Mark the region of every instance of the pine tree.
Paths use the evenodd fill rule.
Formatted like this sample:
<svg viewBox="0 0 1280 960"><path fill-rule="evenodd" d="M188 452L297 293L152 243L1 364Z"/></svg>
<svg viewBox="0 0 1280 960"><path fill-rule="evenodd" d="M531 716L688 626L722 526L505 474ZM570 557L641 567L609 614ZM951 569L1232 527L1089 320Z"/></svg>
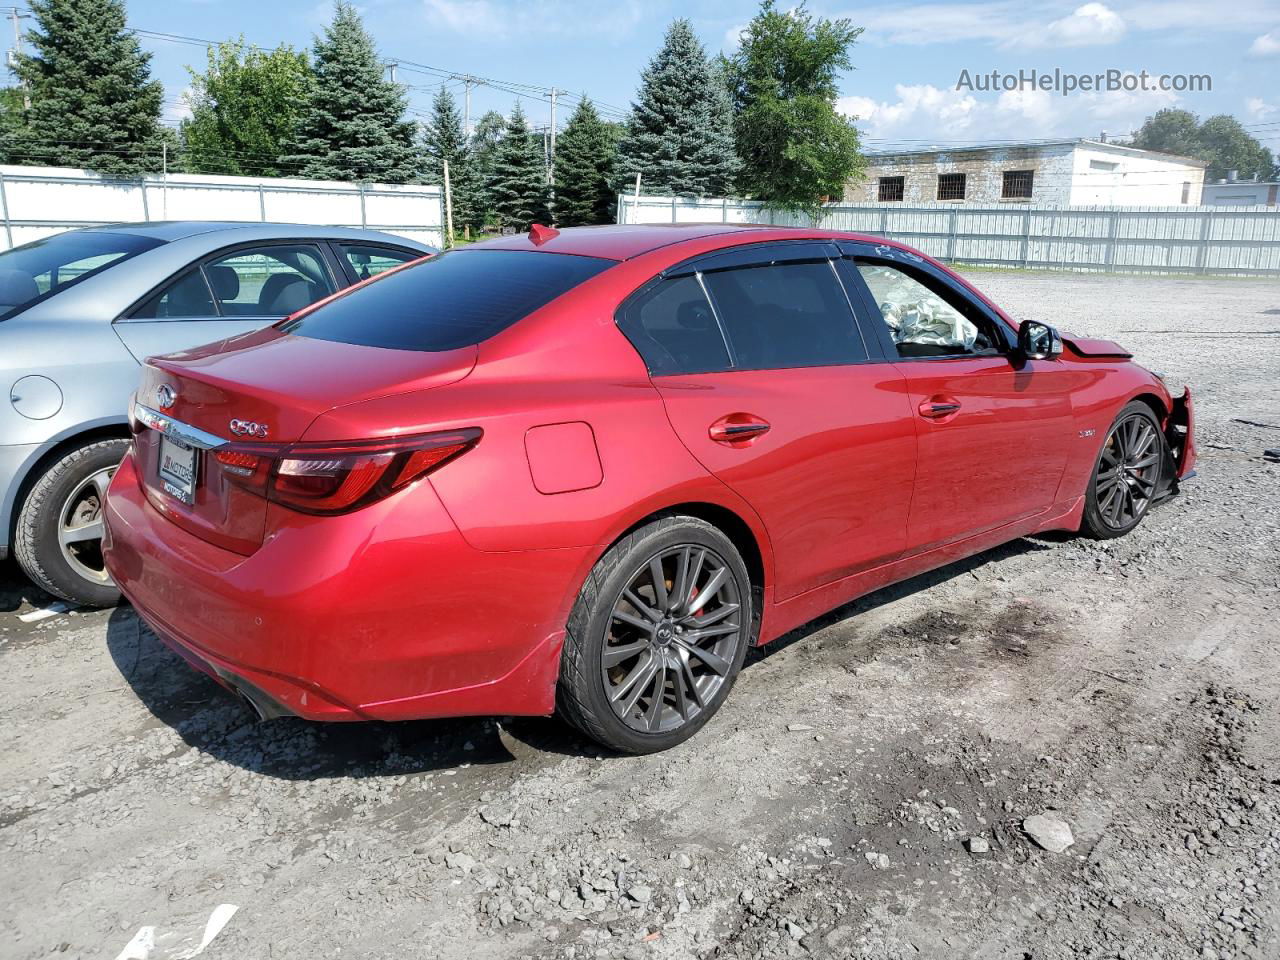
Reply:
<svg viewBox="0 0 1280 960"><path fill-rule="evenodd" d="M602 121L591 101L583 97L558 140L555 161L555 212L557 224L566 226L607 223L612 221L615 197L611 184L617 144L614 128Z"/></svg>
<svg viewBox="0 0 1280 960"><path fill-rule="evenodd" d="M272 177L291 175L292 171L279 162L296 136L301 98L311 73L306 55L285 44L269 52L245 44L243 38L209 48L207 69L204 73L188 68L192 79L189 97L193 115L181 124L183 150L181 166L189 172Z"/></svg>
<svg viewBox="0 0 1280 960"><path fill-rule="evenodd" d="M480 117L471 132L469 143L471 158L472 174L475 180L476 215L477 227L494 222L496 216L491 187L499 147L506 128L506 119L498 112L490 109Z"/></svg>
<svg viewBox="0 0 1280 960"><path fill-rule="evenodd" d="M494 167L490 182L490 189L494 208L503 226L512 226L519 230L527 230L532 223L548 224L551 220L548 205L548 189L541 140L530 132L523 112L518 102L507 121L502 140L497 148Z"/></svg>
<svg viewBox="0 0 1280 960"><path fill-rule="evenodd" d="M452 93L443 88L433 98L431 119L423 126L423 142L424 178L428 183L443 185L443 167L446 160L449 165L454 230L460 232L463 225L478 226L476 186L471 155L462 126L462 119Z"/></svg>
<svg viewBox="0 0 1280 960"><path fill-rule="evenodd" d="M150 77L150 54L143 52L135 36L127 30L124 4L119 0L30 0L37 27L26 35L35 53L18 57L16 72L30 94L31 109L24 111L19 133L20 145L15 151L26 163L81 167L116 176L129 176L161 168L160 123L163 86Z"/></svg>
<svg viewBox="0 0 1280 960"><path fill-rule="evenodd" d="M297 140L287 162L307 178L398 183L410 182L418 176L418 160L414 146L414 126L404 118L407 105L403 87L383 78L384 69L370 35L366 32L354 7L346 0L337 0L333 21L313 46L313 74L304 96Z"/></svg>
<svg viewBox="0 0 1280 960"><path fill-rule="evenodd" d="M619 146L618 185L623 188L640 172L643 186L648 191L688 196L724 196L730 192L738 167L733 138L732 116L723 78L710 62L689 21L678 18L668 29L663 46L643 73L641 88L628 122L626 135Z"/></svg>

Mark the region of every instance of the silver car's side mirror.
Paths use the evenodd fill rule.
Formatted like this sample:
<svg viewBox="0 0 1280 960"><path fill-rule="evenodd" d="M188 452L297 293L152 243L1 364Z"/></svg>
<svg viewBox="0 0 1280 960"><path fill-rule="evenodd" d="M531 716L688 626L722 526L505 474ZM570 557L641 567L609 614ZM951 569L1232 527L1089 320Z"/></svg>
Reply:
<svg viewBox="0 0 1280 960"><path fill-rule="evenodd" d="M1036 321L1028 320L1022 322L1018 331L1018 345L1020 353L1027 359L1052 359L1063 353L1063 343L1061 335L1055 327Z"/></svg>

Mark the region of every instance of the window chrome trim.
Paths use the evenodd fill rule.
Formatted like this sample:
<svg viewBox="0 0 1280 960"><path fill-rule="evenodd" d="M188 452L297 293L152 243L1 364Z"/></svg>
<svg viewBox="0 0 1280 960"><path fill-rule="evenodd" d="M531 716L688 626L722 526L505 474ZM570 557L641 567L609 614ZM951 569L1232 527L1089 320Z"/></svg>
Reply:
<svg viewBox="0 0 1280 960"><path fill-rule="evenodd" d="M216 449L229 443L230 441L176 420L141 404L134 400L132 412L135 420L160 433L189 446L199 449Z"/></svg>

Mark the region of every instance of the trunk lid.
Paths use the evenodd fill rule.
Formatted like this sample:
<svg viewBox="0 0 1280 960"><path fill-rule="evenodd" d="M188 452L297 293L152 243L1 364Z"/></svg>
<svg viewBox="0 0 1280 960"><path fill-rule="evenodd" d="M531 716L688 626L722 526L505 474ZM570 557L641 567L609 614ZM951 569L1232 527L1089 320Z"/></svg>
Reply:
<svg viewBox="0 0 1280 960"><path fill-rule="evenodd" d="M475 367L476 347L431 353L358 346L295 336L270 328L184 352L148 359L136 397L138 403L207 438L277 447L299 440L317 417L334 408L385 396L428 389L462 380ZM240 483L207 449L197 449L194 458L194 483L187 503L160 475L164 456L185 458L187 444L162 443L161 431L144 425L136 427L135 450L146 493L153 506L181 528L216 545L248 556L263 542L268 501ZM181 427L174 434L181 441Z"/></svg>

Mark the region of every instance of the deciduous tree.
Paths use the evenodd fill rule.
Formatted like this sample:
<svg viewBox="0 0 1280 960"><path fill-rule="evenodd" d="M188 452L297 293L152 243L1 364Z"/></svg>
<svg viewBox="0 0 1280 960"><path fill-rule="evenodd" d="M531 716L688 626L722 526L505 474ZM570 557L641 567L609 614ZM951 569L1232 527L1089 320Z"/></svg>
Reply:
<svg viewBox="0 0 1280 960"><path fill-rule="evenodd" d="M742 193L780 208L816 214L824 197L841 196L846 182L860 175L865 165L854 123L836 111L839 73L852 67L849 49L861 32L846 19L832 20L811 17L803 3L785 12L776 9L774 0L764 0L758 13L743 33L741 44L728 63L728 79L734 103L734 122L737 150L742 162L738 183Z"/></svg>
<svg viewBox="0 0 1280 960"><path fill-rule="evenodd" d="M271 177L295 174L281 159L297 135L301 102L311 75L306 54L284 44L270 52L245 44L243 38L209 48L206 71L200 72L190 68L191 88L188 98L193 113L182 123L180 131L183 143L182 167L190 172Z"/></svg>

